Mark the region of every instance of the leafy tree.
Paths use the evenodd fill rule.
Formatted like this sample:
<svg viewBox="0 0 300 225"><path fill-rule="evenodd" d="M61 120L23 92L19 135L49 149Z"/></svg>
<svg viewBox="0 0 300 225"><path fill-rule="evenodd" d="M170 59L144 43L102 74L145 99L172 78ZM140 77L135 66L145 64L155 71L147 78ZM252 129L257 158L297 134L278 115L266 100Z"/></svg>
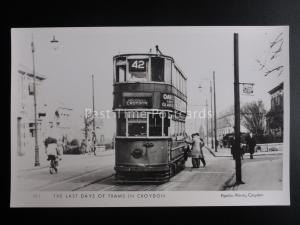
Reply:
<svg viewBox="0 0 300 225"><path fill-rule="evenodd" d="M246 103L241 109L241 115L242 123L244 126L246 128L255 135L259 136L264 134L265 128L264 118L266 113L266 111L264 105L262 101L258 101L256 102Z"/></svg>

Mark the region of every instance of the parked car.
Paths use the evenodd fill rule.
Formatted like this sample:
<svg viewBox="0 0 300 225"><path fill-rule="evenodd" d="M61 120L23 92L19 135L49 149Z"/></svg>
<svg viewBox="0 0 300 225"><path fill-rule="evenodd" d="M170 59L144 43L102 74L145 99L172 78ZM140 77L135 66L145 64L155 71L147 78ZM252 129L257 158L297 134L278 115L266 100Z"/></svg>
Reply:
<svg viewBox="0 0 300 225"><path fill-rule="evenodd" d="M223 138L222 142L224 147L227 148L231 148L231 140L234 139L235 135L234 133L229 133L227 134L223 137ZM241 132L240 135L241 144L241 148L242 148L244 153L249 152L249 150L246 143L246 139L249 134L247 133Z"/></svg>
<svg viewBox="0 0 300 225"><path fill-rule="evenodd" d="M64 149L64 154L80 154L82 153L81 150L79 142L77 139L73 139L69 144L68 142Z"/></svg>

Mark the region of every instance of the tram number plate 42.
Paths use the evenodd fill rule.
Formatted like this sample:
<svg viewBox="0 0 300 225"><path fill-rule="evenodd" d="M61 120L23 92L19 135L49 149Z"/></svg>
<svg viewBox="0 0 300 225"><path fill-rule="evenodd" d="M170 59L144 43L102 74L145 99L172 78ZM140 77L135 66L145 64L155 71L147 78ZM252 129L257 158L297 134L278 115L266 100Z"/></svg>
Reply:
<svg viewBox="0 0 300 225"><path fill-rule="evenodd" d="M147 63L148 59L128 59L129 65L129 71L132 72L146 72L146 61Z"/></svg>

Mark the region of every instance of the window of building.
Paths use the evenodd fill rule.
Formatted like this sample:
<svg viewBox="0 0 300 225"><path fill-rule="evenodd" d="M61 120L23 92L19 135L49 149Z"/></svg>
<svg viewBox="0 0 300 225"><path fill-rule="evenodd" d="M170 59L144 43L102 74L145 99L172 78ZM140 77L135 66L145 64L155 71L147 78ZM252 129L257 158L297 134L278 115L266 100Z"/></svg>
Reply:
<svg viewBox="0 0 300 225"><path fill-rule="evenodd" d="M31 81L28 85L29 96L30 95L34 95L34 86L32 82Z"/></svg>
<svg viewBox="0 0 300 225"><path fill-rule="evenodd" d="M160 82L164 82L164 58L156 57L152 57L151 60L151 80L153 81Z"/></svg>

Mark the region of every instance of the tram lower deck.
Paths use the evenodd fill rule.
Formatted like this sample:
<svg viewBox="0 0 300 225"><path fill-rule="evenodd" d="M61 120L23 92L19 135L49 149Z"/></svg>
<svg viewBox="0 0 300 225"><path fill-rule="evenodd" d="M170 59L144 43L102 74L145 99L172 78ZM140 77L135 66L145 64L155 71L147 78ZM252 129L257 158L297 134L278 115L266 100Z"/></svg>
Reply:
<svg viewBox="0 0 300 225"><path fill-rule="evenodd" d="M116 163L115 168L117 181L133 181L137 182L140 181L163 182L168 181L171 177L184 168L185 162L186 146L183 141L172 142L172 139L168 138L160 139L138 138L117 138L115 147L116 149Z"/></svg>

